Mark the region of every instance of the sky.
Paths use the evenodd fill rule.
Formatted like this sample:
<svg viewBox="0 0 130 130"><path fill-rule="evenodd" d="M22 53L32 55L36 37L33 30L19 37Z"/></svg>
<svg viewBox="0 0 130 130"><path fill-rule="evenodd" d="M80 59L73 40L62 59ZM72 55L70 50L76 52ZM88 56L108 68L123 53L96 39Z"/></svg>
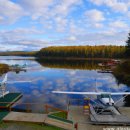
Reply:
<svg viewBox="0 0 130 130"><path fill-rule="evenodd" d="M126 45L125 41L127 40L128 34L130 30L130 0L0 0L0 51L11 51L15 50L20 51L25 51L38 50L45 47L52 46L56 46L89 45Z"/></svg>

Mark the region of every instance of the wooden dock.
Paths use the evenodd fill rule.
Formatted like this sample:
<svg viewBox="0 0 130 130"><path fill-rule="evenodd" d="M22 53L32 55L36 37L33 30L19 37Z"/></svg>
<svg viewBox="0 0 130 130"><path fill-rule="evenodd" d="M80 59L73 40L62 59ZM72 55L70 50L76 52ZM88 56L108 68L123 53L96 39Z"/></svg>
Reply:
<svg viewBox="0 0 130 130"><path fill-rule="evenodd" d="M39 114L33 113L19 112L10 112L7 116L3 118L3 121L8 122L24 122L39 123L40 124L44 122L47 116L47 114Z"/></svg>
<svg viewBox="0 0 130 130"><path fill-rule="evenodd" d="M73 128L73 124L72 124L58 120L50 118L49 116L48 118L48 114L31 113L19 112L10 112L8 115L3 118L3 121L6 122L23 122L32 123L43 124L47 124L59 127L60 128L62 128L68 130L72 130Z"/></svg>
<svg viewBox="0 0 130 130"><path fill-rule="evenodd" d="M77 123L78 130L103 130L105 128L111 128L116 129L120 127L123 127L125 130L125 128L127 129L129 128L130 130L130 126L126 126L128 125L130 124L124 124L126 123L122 124L114 123L108 124L104 123L106 124L101 123L103 124L92 125L96 123L91 122L90 115L88 114L84 114L83 110L83 106L70 105L69 108L68 119L73 121L76 124ZM130 120L130 108L122 107L123 108L119 108L119 110L124 116L127 115L127 116Z"/></svg>

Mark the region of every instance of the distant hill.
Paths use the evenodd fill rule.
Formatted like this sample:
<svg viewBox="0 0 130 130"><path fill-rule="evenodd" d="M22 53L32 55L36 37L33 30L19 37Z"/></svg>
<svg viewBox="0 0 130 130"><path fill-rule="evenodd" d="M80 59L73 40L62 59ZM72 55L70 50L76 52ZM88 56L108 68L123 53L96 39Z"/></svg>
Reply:
<svg viewBox="0 0 130 130"><path fill-rule="evenodd" d="M28 52L24 51L9 51L5 52L0 52L0 56L35 56L37 52L37 51Z"/></svg>

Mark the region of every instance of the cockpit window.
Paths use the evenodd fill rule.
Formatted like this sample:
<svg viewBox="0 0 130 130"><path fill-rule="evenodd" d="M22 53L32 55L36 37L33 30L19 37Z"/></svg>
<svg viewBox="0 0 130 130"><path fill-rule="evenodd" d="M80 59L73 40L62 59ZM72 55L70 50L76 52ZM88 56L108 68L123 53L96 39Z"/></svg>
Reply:
<svg viewBox="0 0 130 130"><path fill-rule="evenodd" d="M101 97L102 98L110 98L110 95L106 94L102 94Z"/></svg>

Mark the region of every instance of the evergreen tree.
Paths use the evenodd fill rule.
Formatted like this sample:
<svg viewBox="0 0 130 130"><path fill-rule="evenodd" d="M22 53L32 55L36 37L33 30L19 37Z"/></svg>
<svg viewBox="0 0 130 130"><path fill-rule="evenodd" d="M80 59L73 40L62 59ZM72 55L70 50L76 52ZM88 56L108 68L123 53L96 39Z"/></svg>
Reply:
<svg viewBox="0 0 130 130"><path fill-rule="evenodd" d="M127 48L130 48L130 32L128 35L128 40L126 41L127 45Z"/></svg>
<svg viewBox="0 0 130 130"><path fill-rule="evenodd" d="M126 56L130 57L130 32L128 35L128 40L126 42Z"/></svg>

